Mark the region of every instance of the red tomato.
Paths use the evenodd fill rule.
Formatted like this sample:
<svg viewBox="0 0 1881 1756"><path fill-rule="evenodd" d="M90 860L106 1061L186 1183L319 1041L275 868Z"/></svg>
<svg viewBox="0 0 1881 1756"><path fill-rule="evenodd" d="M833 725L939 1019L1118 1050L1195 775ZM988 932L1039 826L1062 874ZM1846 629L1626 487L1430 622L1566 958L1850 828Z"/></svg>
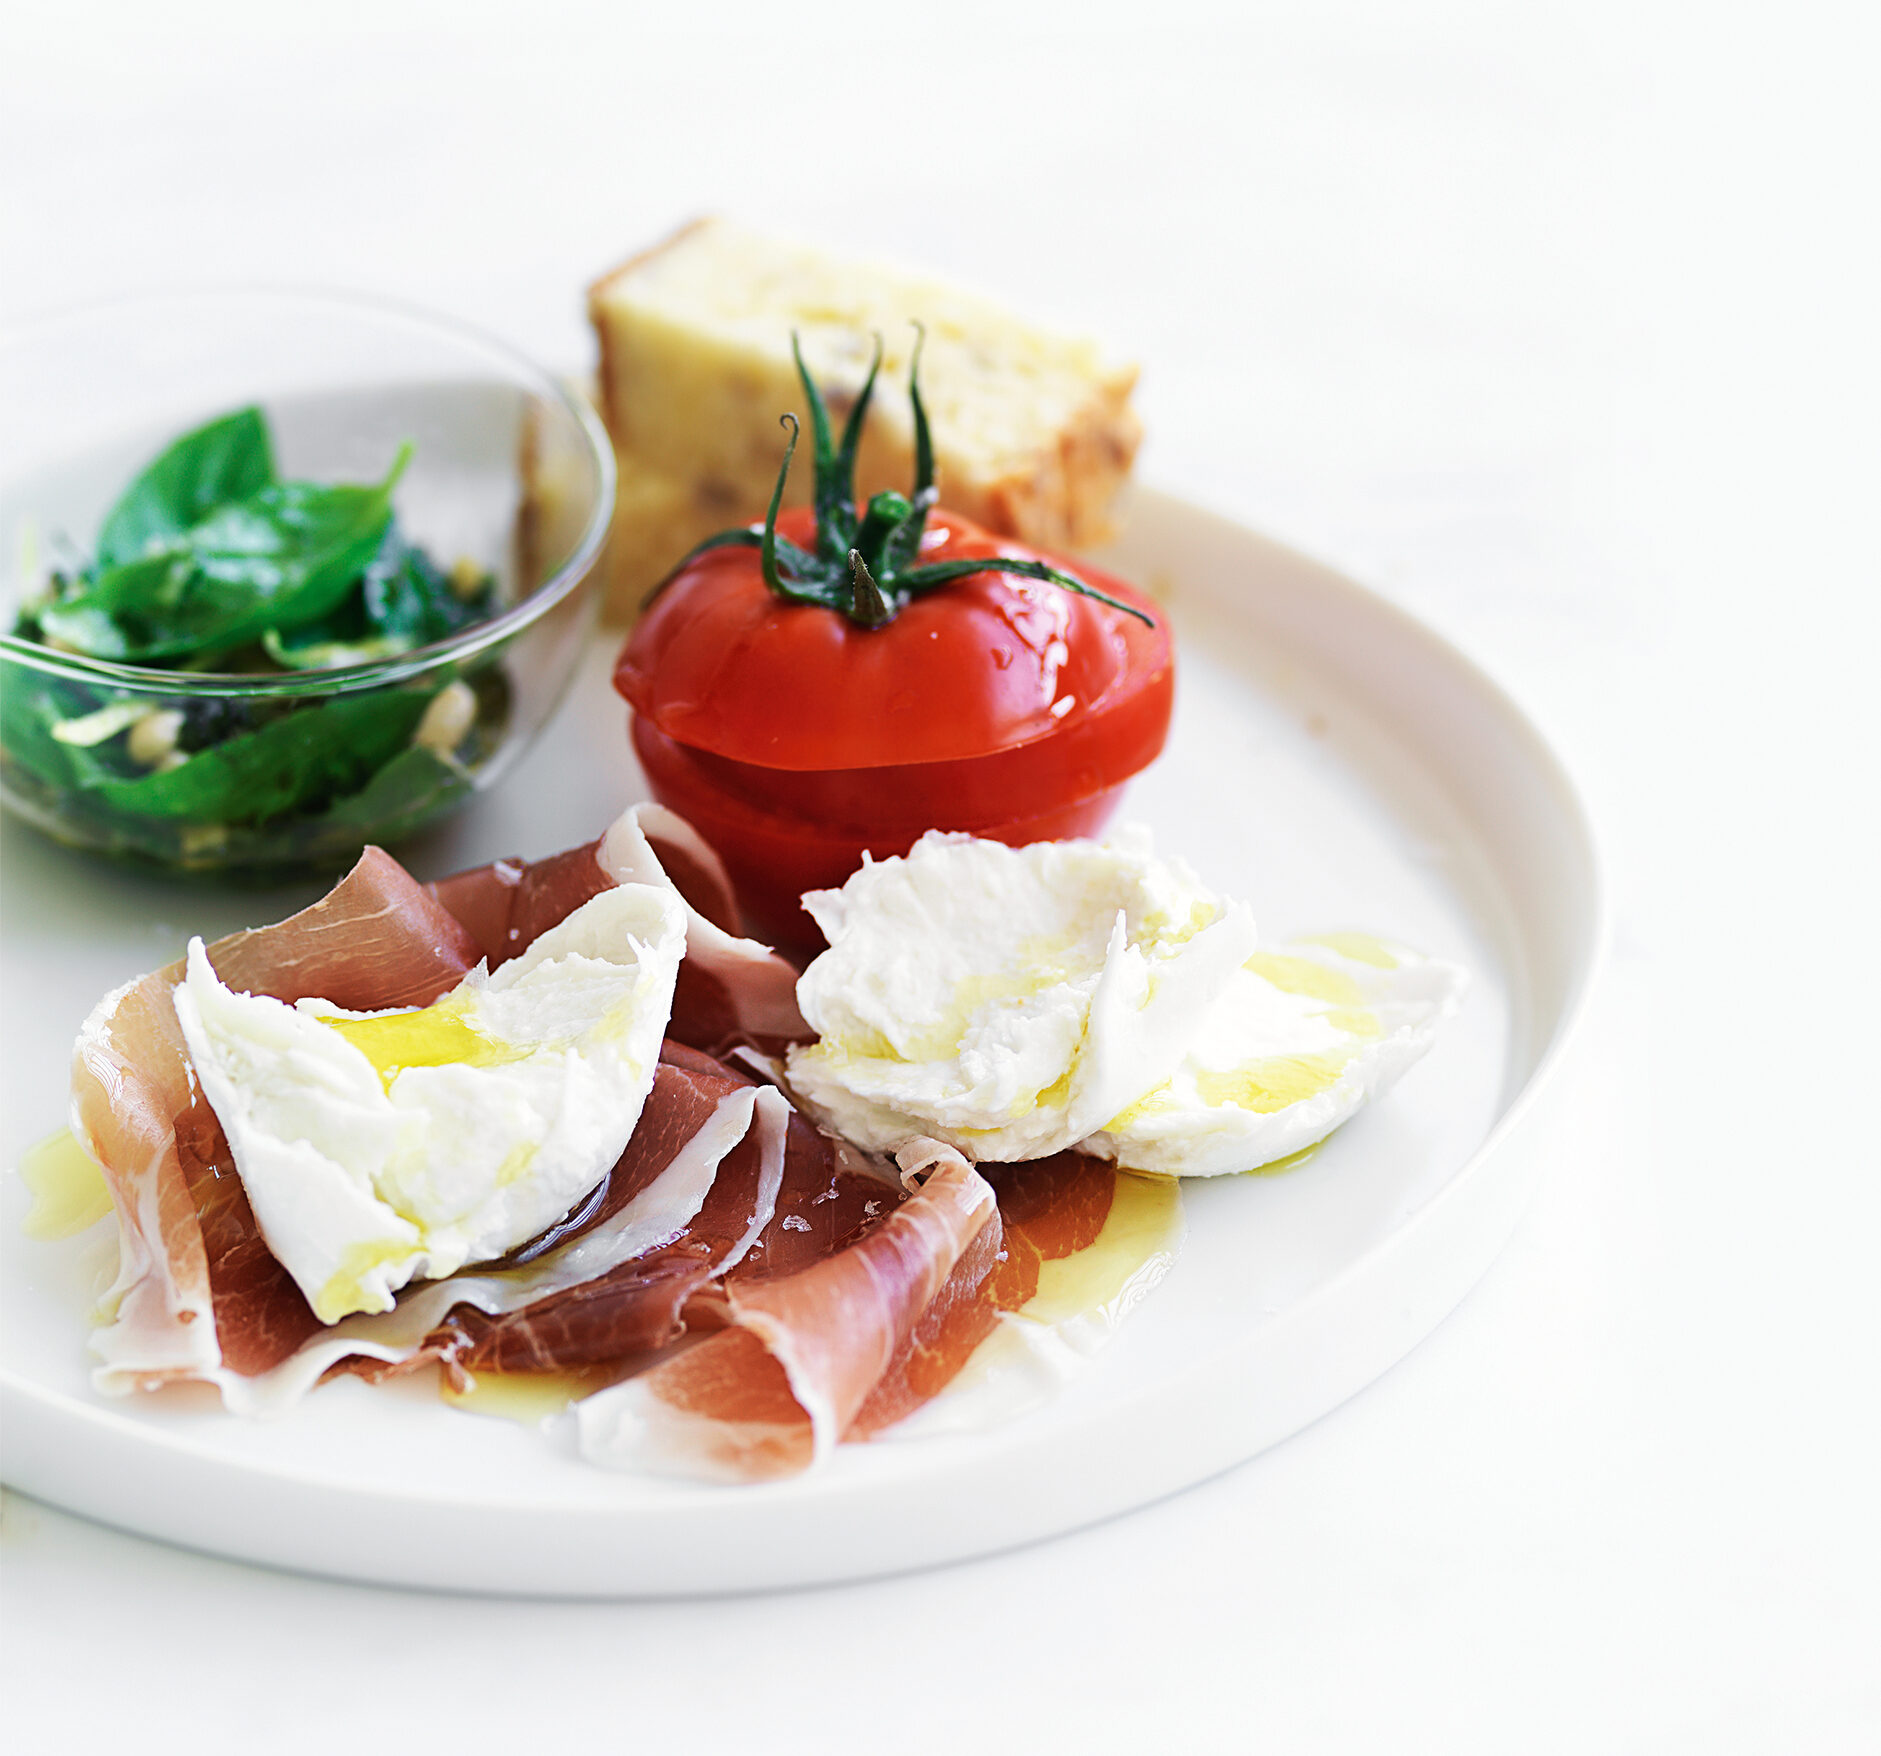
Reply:
<svg viewBox="0 0 1881 1756"><path fill-rule="evenodd" d="M903 853L929 828L962 830L1014 843L1095 833L1114 810L1125 782L1161 751L1173 700L1173 662L1166 624L1131 587L1079 564L1082 581L1155 617L1152 624L1048 581L992 571L969 574L913 599L882 627L862 627L837 609L783 601L766 586L755 550L723 547L695 557L653 601L625 646L614 681L634 708L633 742L655 797L688 818L722 855L756 928L779 943L810 948L819 938L797 899L804 890L842 884L868 851L878 858ZM1061 563L935 511L920 542L919 565L999 555ZM801 543L814 539L814 516L806 508L778 518L779 535Z"/></svg>

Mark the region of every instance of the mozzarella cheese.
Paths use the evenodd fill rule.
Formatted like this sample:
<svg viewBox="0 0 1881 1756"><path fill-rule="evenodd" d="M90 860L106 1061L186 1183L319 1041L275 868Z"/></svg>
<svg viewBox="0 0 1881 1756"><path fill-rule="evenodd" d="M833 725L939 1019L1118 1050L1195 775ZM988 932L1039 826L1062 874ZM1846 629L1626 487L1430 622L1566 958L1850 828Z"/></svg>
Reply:
<svg viewBox="0 0 1881 1756"><path fill-rule="evenodd" d="M630 883L602 892L491 975L481 965L431 1007L361 1014L312 998L294 1004L232 991L218 979L200 940L192 941L175 1005L196 1073L223 1127L262 1235L326 1324L352 1313L389 1310L399 1287L499 1256L540 1232L598 1184L626 1146L652 1083L685 939L686 909L673 891Z"/></svg>
<svg viewBox="0 0 1881 1756"><path fill-rule="evenodd" d="M1422 1057L1464 990L1462 969L1362 935L1333 935L1328 941L1302 941L1254 953L1197 1021L1189 1050L1171 1078L1110 1119L1081 1148L1132 1169L1186 1177L1232 1173L1272 1163L1314 1146Z"/></svg>
<svg viewBox="0 0 1881 1756"><path fill-rule="evenodd" d="M799 1006L821 1040L788 1055L791 1087L828 1125L873 1150L891 1151L918 1134L934 1135L981 1161L1020 1161L1076 1146L1129 1168L1172 1175L1210 1175L1256 1168L1320 1140L1420 1057L1463 992L1462 970L1355 936L1264 951L1249 910L1206 889L1181 862L1156 859L1147 830L1129 826L1104 844L1076 841L1013 848L956 834L929 833L906 857L866 864L841 890L812 893L804 901L831 945L799 981Z"/></svg>
<svg viewBox="0 0 1881 1756"><path fill-rule="evenodd" d="M812 892L804 902L831 944L798 983L799 1006L821 1041L790 1052L787 1072L794 1091L836 1130L872 1150L891 1151L918 1134L942 1139L975 1159L1005 1161L1046 1156L1080 1141L1173 1076L1188 1048L1194 1021L1256 947L1251 913L1211 895L1180 862L1156 861L1146 831L1130 829L1106 845L1077 840L1018 847L930 831L906 857L868 863L839 891Z"/></svg>

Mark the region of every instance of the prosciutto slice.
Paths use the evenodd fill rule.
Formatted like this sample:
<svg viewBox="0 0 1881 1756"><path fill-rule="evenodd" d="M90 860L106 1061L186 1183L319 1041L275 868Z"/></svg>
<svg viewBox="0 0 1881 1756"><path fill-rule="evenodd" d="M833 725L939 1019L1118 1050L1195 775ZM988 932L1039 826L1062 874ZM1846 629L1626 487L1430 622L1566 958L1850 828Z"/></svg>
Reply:
<svg viewBox="0 0 1881 1756"><path fill-rule="evenodd" d="M466 929L494 968L527 949L534 938L611 884L640 883L675 889L689 910L686 957L680 971L669 1036L716 1056L746 1044L769 1054L813 1036L796 1004L796 967L764 945L735 934L736 910L730 882L717 855L679 815L655 804L640 804L627 812L597 841L541 861L503 860L436 882L431 893Z"/></svg>
<svg viewBox="0 0 1881 1756"><path fill-rule="evenodd" d="M916 1141L894 1168L817 1129L767 1080L717 1057L732 1052L763 1073L782 1044L804 1035L790 964L735 932L729 888L713 853L672 813L642 805L594 842L539 862L503 861L423 887L375 848L323 900L285 922L222 939L208 953L224 983L289 1002L316 995L355 1012L430 1004L480 961L506 963L574 909L616 883L657 884L687 903L687 947L671 1029L639 1124L622 1157L588 1198L506 1259L406 1289L393 1310L323 1326L262 1238L220 1124L192 1071L173 1007L180 962L108 995L84 1026L75 1057L73 1126L106 1173L120 1221L121 1265L115 1318L95 1335L99 1388L117 1392L183 1378L214 1383L234 1412L276 1413L336 1370L375 1378L435 1363L460 1387L481 1373L572 1373L614 1384L577 1406L580 1446L596 1462L727 1480L772 1478L811 1466L841 1440L877 1436L945 1388L988 1333L1035 1294L1042 1263L1085 1247L1102 1231L1117 1173L1078 1154L995 1171L992 1185L950 1146Z"/></svg>
<svg viewBox="0 0 1881 1756"><path fill-rule="evenodd" d="M116 1394L177 1379L227 1380L269 1374L324 1332L304 1297L262 1239L223 1132L192 1071L173 1007L180 961L109 994L83 1026L74 1056L73 1131L104 1171L119 1218L120 1260L113 1320L94 1334L97 1387ZM429 1004L456 985L479 960L508 961L585 900L616 883L646 881L678 890L667 863L686 880L689 942L699 939L708 968L681 977L700 1036L738 1036L769 1045L801 1027L779 958L726 932L730 891L718 862L680 819L646 806L615 826L611 864L601 862L610 837L532 865L500 862L426 888L376 847L323 899L282 923L236 933L210 947L210 960L228 986L288 1001L317 996L356 1012ZM594 1352L609 1329L667 1336L697 1286L753 1254L762 1263L777 1190L767 1185L760 1229L733 1254L699 1243L692 1272L669 1256L630 1295L619 1281L585 1301L564 1299L554 1344L540 1327L463 1323L430 1350L449 1365L508 1366L568 1350ZM669 1078L648 1137L670 1148L698 1123L699 1069L684 1092ZM727 1193L703 1223L723 1226L740 1189L755 1194L756 1140L732 1156ZM617 1206L662 1163L630 1145L631 1168L610 1178ZM655 813L666 863L637 825L642 813ZM712 1062L721 1091L752 1082ZM792 1212L815 1180L808 1169L792 1183ZM778 1133L789 1106L775 1098ZM798 1119L793 1134L822 1139ZM591 1224L609 1216L593 1206Z"/></svg>
<svg viewBox="0 0 1881 1756"><path fill-rule="evenodd" d="M643 1122L594 1206L517 1253L518 1264L604 1228L619 1207L703 1132L712 1113L724 1113L740 1095L757 1106L753 1131L725 1156L709 1194L681 1234L537 1299L496 1309L466 1301L453 1308L401 1368L437 1359L456 1383L479 1372L566 1372L615 1363L627 1370L684 1333L714 1331L729 1321L726 1285L750 1285L795 1272L846 1247L902 1201L905 1192L862 1154L814 1128L773 1088L694 1049L668 1041Z"/></svg>
<svg viewBox="0 0 1881 1756"><path fill-rule="evenodd" d="M75 1048L71 1113L74 1133L105 1173L118 1217L121 1256L113 1320L94 1335L99 1387L113 1391L212 1374L227 1361L245 1371L304 1334L313 1314L260 1240L223 1141L190 1067L172 999L184 967L180 961L108 994L83 1025ZM467 931L384 852L369 847L346 878L318 903L276 925L233 934L209 948L211 963L229 985L286 1000L321 994L352 1010L427 1004L456 984L481 955Z"/></svg>
<svg viewBox="0 0 1881 1756"><path fill-rule="evenodd" d="M862 1405L843 1436L849 1441L872 1438L897 1424L950 1386L977 1348L993 1334L1006 1314L1019 1311L1038 1293L1043 1264L1079 1253L1097 1241L1111 1210L1118 1174L1113 1164L1070 1150L1043 1161L985 1167L998 1203L997 1255L988 1273L977 1249L967 1251L920 1316L911 1335Z"/></svg>
<svg viewBox="0 0 1881 1756"><path fill-rule="evenodd" d="M772 1219L785 1176L788 1106L782 1096L679 1044L665 1046L648 1110L594 1210L549 1243L577 1248L673 1162L720 1111L751 1113L760 1094L765 1102L761 1126L750 1127L719 1163L715 1179L683 1231L608 1269L512 1311L492 1314L467 1303L456 1306L427 1338L418 1358L435 1357L458 1384L475 1371L518 1372L569 1371L650 1353L678 1338L687 1301L746 1257ZM539 1260L540 1250L531 1245L525 1260Z"/></svg>
<svg viewBox="0 0 1881 1756"><path fill-rule="evenodd" d="M799 1272L726 1288L728 1328L638 1376L586 1399L576 1408L582 1454L597 1464L718 1480L745 1481L797 1473L822 1458L852 1426L877 1389L916 1345L924 1316L950 1286L956 1302L970 1299L997 1264L1001 1228L993 1189L959 1153L934 1141L917 1141L898 1154L905 1178L926 1177L912 1197L846 1249Z"/></svg>
<svg viewBox="0 0 1881 1756"><path fill-rule="evenodd" d="M514 1317L523 1336L547 1337L568 1317L557 1309L566 1295L598 1283L685 1237L713 1193L723 1160L754 1134L758 1137L756 1193L740 1237L754 1235L767 1218L766 1194L781 1173L786 1102L769 1088L743 1087L720 1099L657 1175L623 1203L539 1255L425 1284L404 1294L390 1313L354 1316L321 1332L270 1371L248 1378L216 1374L226 1405L239 1414L268 1414L284 1410L334 1368L375 1378L441 1359L452 1376L464 1380L463 1355L485 1332L475 1325L483 1318L508 1335ZM535 1348L537 1363L558 1369L588 1362L560 1359L545 1345ZM631 1326L646 1319L629 1305L619 1347L629 1352ZM661 1288L654 1282L652 1303L659 1304ZM628 1357L622 1370L640 1362Z"/></svg>

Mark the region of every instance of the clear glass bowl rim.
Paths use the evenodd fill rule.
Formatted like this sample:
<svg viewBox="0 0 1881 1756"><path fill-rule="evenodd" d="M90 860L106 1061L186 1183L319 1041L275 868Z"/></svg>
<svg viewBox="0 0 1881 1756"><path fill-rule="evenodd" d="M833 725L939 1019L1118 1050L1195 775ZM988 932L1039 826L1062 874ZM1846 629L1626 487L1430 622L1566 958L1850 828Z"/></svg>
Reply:
<svg viewBox="0 0 1881 1756"><path fill-rule="evenodd" d="M156 696L322 697L382 687L469 659L522 633L564 600L596 567L610 529L617 489L612 443L591 405L505 342L472 325L395 298L315 286L255 284L115 295L0 324L0 352L31 344L63 327L108 314L236 302L324 308L341 315L381 319L441 336L498 361L544 401L565 410L583 435L598 477L597 500L575 548L566 561L528 597L500 615L449 638L389 659L333 669L267 675L229 672L184 672L98 660L0 634L0 658L70 680Z"/></svg>

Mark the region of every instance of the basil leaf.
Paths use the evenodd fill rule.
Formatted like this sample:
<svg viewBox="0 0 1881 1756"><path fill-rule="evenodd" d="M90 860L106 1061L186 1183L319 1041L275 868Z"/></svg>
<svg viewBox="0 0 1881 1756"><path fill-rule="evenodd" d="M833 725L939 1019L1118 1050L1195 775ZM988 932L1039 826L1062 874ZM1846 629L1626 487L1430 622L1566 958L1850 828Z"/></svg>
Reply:
<svg viewBox="0 0 1881 1756"><path fill-rule="evenodd" d="M46 633L93 657L139 662L225 650L253 640L270 628L295 627L332 611L378 552L391 522L391 493L411 453L406 445L382 484L326 486L303 482L271 483L241 502L215 510L184 533L169 550L100 571L87 589L40 610L38 620Z"/></svg>
<svg viewBox="0 0 1881 1756"><path fill-rule="evenodd" d="M287 483L265 489L254 500L220 510L189 534L198 573L212 588L212 596L230 605L249 600L240 614L232 611L211 637L226 645L255 637L266 627L286 628L317 619L332 609L359 577L378 550L391 519L390 496L403 456L391 476L377 487L324 487L308 483Z"/></svg>
<svg viewBox="0 0 1881 1756"><path fill-rule="evenodd" d="M413 745L396 755L359 793L338 799L319 821L325 826L351 828L358 836L386 842L396 841L444 812L471 791L473 784L466 772L426 747Z"/></svg>
<svg viewBox="0 0 1881 1756"><path fill-rule="evenodd" d="M52 736L54 727L97 706L95 693L45 678L42 674L10 663L0 667L0 744L9 762L20 766L48 787L59 790L76 786L81 767L92 759L89 751L62 743Z"/></svg>
<svg viewBox="0 0 1881 1756"><path fill-rule="evenodd" d="M8 666L4 699L0 707L0 753L11 781L30 798L35 793L61 820L69 816L73 803L95 795L97 789L143 774L116 739L94 746L68 743L56 737L57 728L95 709L96 692L38 678L16 687L23 679Z"/></svg>
<svg viewBox="0 0 1881 1756"><path fill-rule="evenodd" d="M299 626L289 635L273 632L262 635L263 646L272 661L288 669L319 669L367 662L397 655L445 638L489 618L495 612L495 577L487 574L475 591L463 596L450 577L420 549L406 541L394 522L373 562L366 569L359 594L346 596L335 610L315 622Z"/></svg>
<svg viewBox="0 0 1881 1756"><path fill-rule="evenodd" d="M112 609L87 593L40 606L35 617L41 639L55 638L65 646L89 657L117 662L129 662L135 647L115 618ZM123 580L117 588L128 596L158 597L171 587L172 577L182 578L176 556L161 554L113 570L112 577Z"/></svg>
<svg viewBox="0 0 1881 1756"><path fill-rule="evenodd" d="M264 823L291 812L323 808L330 800L360 788L407 745L431 697L423 691L385 691L332 698L206 748L174 768L129 780L109 780L92 788L93 796L116 809L145 816L237 824Z"/></svg>
<svg viewBox="0 0 1881 1756"><path fill-rule="evenodd" d="M495 576L485 575L475 591L462 595L451 577L422 550L410 544L395 532L363 583L364 610L369 623L384 635L405 637L412 646L430 644L488 619L495 612Z"/></svg>
<svg viewBox="0 0 1881 1756"><path fill-rule="evenodd" d="M96 566L100 571L145 556L153 543L168 546L224 503L247 499L277 479L267 426L258 408L247 407L208 423L174 442L131 483L106 517L98 539Z"/></svg>

